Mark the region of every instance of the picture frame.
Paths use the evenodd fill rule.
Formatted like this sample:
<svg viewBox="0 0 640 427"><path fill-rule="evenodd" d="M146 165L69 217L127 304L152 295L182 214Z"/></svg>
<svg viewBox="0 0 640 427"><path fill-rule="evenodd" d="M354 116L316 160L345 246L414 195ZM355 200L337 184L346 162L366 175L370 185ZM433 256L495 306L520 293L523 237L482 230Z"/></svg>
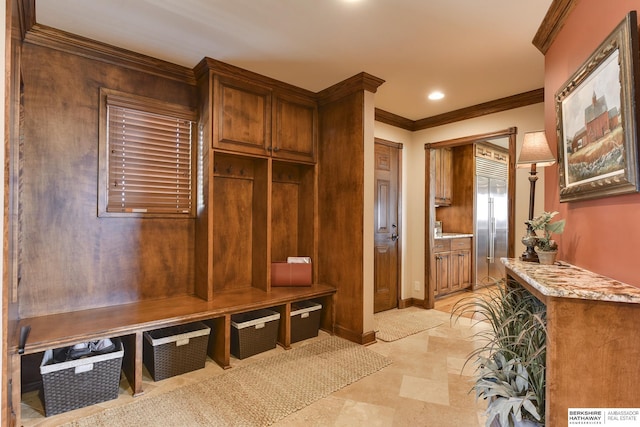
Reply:
<svg viewBox="0 0 640 427"><path fill-rule="evenodd" d="M584 63L557 92L555 97L556 107L559 174L560 188L560 202L584 200L637 192L639 188L638 173L637 91L638 85L638 32L636 12L632 10Z"/></svg>

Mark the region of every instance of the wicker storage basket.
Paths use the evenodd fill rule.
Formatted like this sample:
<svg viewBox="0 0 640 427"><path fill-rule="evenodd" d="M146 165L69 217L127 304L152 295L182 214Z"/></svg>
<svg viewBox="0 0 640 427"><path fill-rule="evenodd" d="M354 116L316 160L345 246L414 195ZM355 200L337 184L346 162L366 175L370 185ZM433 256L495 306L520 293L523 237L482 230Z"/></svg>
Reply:
<svg viewBox="0 0 640 427"><path fill-rule="evenodd" d="M160 329L144 333L143 361L155 381L186 373L198 369L204 368L206 362L207 350L210 328L201 322L193 323Z"/></svg>
<svg viewBox="0 0 640 427"><path fill-rule="evenodd" d="M256 354L275 348L277 341L280 313L266 309L261 309L253 311L234 315L231 316L231 353L240 360Z"/></svg>
<svg viewBox="0 0 640 427"><path fill-rule="evenodd" d="M53 364L53 351L49 350L45 352L40 369L43 382L43 395L45 415L49 416L111 400L118 397L122 361L124 353L121 340L114 338L115 350L108 353Z"/></svg>
<svg viewBox="0 0 640 427"><path fill-rule="evenodd" d="M311 301L303 301L301 302L293 303L291 309L291 341L292 343L318 336L319 327L320 325L322 305Z"/></svg>

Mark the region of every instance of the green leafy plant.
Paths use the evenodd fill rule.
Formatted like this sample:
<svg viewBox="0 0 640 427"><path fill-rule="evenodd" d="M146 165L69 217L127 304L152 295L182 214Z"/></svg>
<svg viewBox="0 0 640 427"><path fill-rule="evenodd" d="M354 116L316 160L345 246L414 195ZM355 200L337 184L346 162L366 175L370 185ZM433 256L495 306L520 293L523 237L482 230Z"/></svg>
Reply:
<svg viewBox="0 0 640 427"><path fill-rule="evenodd" d="M514 421L529 420L544 424L546 355L546 307L534 296L516 283L506 283L502 280L496 283L495 287L486 294L461 299L453 308L452 317L468 316L474 319L479 331L473 335L478 347L468 355L466 363L473 362L476 366L476 374L472 388L475 392L477 398L487 399L487 427L497 417L503 427L512 426Z"/></svg>
<svg viewBox="0 0 640 427"><path fill-rule="evenodd" d="M559 212L556 211L552 212L544 212L531 220L525 221L531 226L533 230L543 230L543 236L538 236L537 239L536 246L543 251L552 251L557 250L557 243L551 237L551 233L561 234L564 230L566 220L564 219L552 223L551 220Z"/></svg>

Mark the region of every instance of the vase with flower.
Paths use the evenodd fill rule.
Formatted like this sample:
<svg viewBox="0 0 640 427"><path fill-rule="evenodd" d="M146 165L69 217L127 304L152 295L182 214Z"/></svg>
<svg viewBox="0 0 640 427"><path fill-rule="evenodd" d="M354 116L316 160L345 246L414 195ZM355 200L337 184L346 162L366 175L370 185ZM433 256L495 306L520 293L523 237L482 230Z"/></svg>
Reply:
<svg viewBox="0 0 640 427"><path fill-rule="evenodd" d="M553 222L551 222L552 218L559 213L555 211L553 212L544 212L540 215L527 222L533 230L541 230L544 234L536 238L536 244L537 252L540 264L550 265L554 263L557 253L558 246L556 241L552 239L552 233L559 234L564 231L565 223L564 219Z"/></svg>

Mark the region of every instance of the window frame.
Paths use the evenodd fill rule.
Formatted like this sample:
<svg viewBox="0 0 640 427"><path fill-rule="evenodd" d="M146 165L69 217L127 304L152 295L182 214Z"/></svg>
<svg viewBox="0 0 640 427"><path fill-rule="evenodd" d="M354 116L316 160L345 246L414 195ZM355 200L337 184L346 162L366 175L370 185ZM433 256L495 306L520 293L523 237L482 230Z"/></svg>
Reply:
<svg viewBox="0 0 640 427"><path fill-rule="evenodd" d="M196 212L198 192L196 191L197 175L197 149L198 143L197 122L198 118L197 111L187 106L176 104L106 88L100 88L99 149L98 202L98 217L154 218L194 218ZM112 212L108 211L109 193L110 147L108 129L108 105L126 108L148 113L172 117L192 121L192 128L190 152L191 156L190 175L191 187L190 192L191 202L189 212Z"/></svg>

